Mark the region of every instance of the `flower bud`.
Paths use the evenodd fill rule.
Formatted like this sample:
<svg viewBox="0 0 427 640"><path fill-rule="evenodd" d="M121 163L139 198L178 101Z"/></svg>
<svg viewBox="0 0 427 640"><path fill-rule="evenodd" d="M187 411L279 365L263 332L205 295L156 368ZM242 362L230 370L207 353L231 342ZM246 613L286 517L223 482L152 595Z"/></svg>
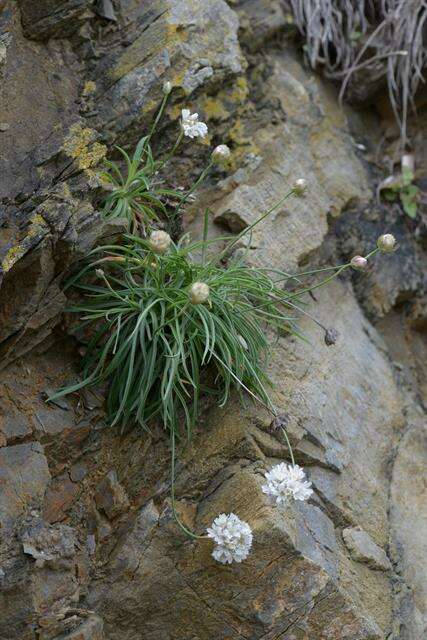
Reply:
<svg viewBox="0 0 427 640"><path fill-rule="evenodd" d="M202 282L195 282L191 287L189 292L189 296L191 303L196 304L204 303L208 300L210 291L209 287L206 283Z"/></svg>
<svg viewBox="0 0 427 640"><path fill-rule="evenodd" d="M296 195L301 196L305 191L307 187L307 183L305 179L304 178L300 178L295 181L293 185L293 190Z"/></svg>
<svg viewBox="0 0 427 640"><path fill-rule="evenodd" d="M149 244L152 251L156 252L161 254L166 252L169 248L171 243L171 239L170 235L166 232L162 230L154 230L151 234L149 240Z"/></svg>
<svg viewBox="0 0 427 640"><path fill-rule="evenodd" d="M105 276L104 271L102 269L98 268L95 271L95 272L97 276L97 277L102 278Z"/></svg>
<svg viewBox="0 0 427 640"><path fill-rule="evenodd" d="M326 329L324 337L325 344L328 346L332 346L336 344L337 340L338 340L339 334L337 330L333 328L328 328L330 329Z"/></svg>
<svg viewBox="0 0 427 640"><path fill-rule="evenodd" d="M368 267L368 263L367 259L359 255L356 255L351 259L350 264L353 269L358 270L364 270Z"/></svg>
<svg viewBox="0 0 427 640"><path fill-rule="evenodd" d="M221 144L216 147L215 148L212 153L212 160L218 164L224 163L225 162L230 158L231 154L231 152L228 146L224 144Z"/></svg>
<svg viewBox="0 0 427 640"><path fill-rule="evenodd" d="M168 95L171 93L172 89L172 85L170 81L166 81L163 85L163 91L164 95Z"/></svg>
<svg viewBox="0 0 427 640"><path fill-rule="evenodd" d="M390 253L394 251L396 243L395 237L391 234L383 234L378 238L377 242L377 246L381 252L386 253Z"/></svg>

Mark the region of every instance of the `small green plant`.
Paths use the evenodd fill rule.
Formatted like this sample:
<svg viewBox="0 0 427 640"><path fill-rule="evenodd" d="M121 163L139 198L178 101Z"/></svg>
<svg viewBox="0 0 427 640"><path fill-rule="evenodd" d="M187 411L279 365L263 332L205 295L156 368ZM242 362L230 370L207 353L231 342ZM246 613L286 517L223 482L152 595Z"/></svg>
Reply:
<svg viewBox="0 0 427 640"><path fill-rule="evenodd" d="M159 220L160 215L167 218L169 214L164 199L180 201L183 197L183 193L173 189L164 187L157 174L161 166L161 162L154 159L150 143L150 137L146 136L140 140L131 159L124 149L116 147L124 159L126 170L122 171L117 163L110 160L105 160L108 171L102 172L100 176L104 184L110 192L105 200L104 209L105 218L125 218L128 222L128 227L131 232L145 234L148 227L154 222Z"/></svg>
<svg viewBox="0 0 427 640"><path fill-rule="evenodd" d="M249 251L252 229L279 207L292 195L303 197L307 182L302 178L270 209L234 238L207 239L209 211L205 212L203 239L192 242L185 236L175 244L167 232L151 226L161 213L166 224L172 220L161 198L178 195L175 191L162 188L158 173L177 148L183 136L198 138L207 135L207 126L187 109L182 110L181 131L171 153L160 161L154 161L150 141L171 89L166 84L161 108L148 136L140 139L132 159L121 149L128 171L124 177L117 164L110 162L103 177L113 188L105 203L106 217L126 217L131 232L122 238L121 244L97 247L88 254L86 263L67 284L81 294L77 303L67 311L80 314L82 324L90 327L90 338L84 359L81 380L57 392L49 400L104 382L108 382L107 409L112 424L138 423L147 430L153 421L160 421L169 432L171 447L171 504L173 514L180 528L193 539L213 539L215 546L212 556L223 564L246 559L252 544L252 528L234 514L220 514L203 537L191 531L178 518L175 500L176 436L184 431L189 439L198 419L202 395L211 394L222 405L226 404L233 389L241 395L247 394L270 411L288 444L292 465L279 465L268 473L263 491L281 505L290 495L299 500L307 500L312 492L302 469L295 464L291 446L269 394L270 381L265 369L270 347L268 335L272 330L298 334L295 325L295 311L305 313L324 330L326 345L335 344L337 332L326 328L297 304L303 295L325 284L350 267L359 270L367 269L369 258L379 251L390 253L395 248L395 238L388 233L380 237L377 248L365 257L356 255L350 262L336 267L314 270L292 276L277 269L259 268L245 264L246 253L232 251L245 234ZM231 153L226 145L218 145L212 153L210 161L191 188L179 197L174 216L205 177L213 163L224 164ZM331 273L322 281L304 288L302 278L320 272ZM224 248L208 258L208 248L215 242L223 242ZM295 288L288 290L284 286L290 281Z"/></svg>
<svg viewBox="0 0 427 640"><path fill-rule="evenodd" d="M420 190L417 186L413 184L414 178L414 172L408 167L404 165L400 176L394 177L389 181L385 180L381 189L385 198L389 201L393 202L397 200L401 202L403 209L408 216L413 219L416 217Z"/></svg>
<svg viewBox="0 0 427 640"><path fill-rule="evenodd" d="M223 251L208 261L205 257L208 241L172 243L167 233L155 231L148 240L135 236L126 236L124 246L100 246L90 254L91 261L72 279L72 284L85 295L82 302L69 310L81 314L83 322L92 324L95 330L84 360L83 380L61 391L55 397L107 380L109 384L107 407L112 424L136 421L145 427L156 417L169 429L177 430L182 418L189 435L198 417L201 393L215 395L222 405L228 401L231 389L245 390L253 397L272 409L267 389L270 383L263 369L269 348L265 330L268 326L293 331L292 297L280 286L285 274L247 266L242 259L232 260L224 267L219 264L237 241L232 239Z"/></svg>
<svg viewBox="0 0 427 640"><path fill-rule="evenodd" d="M167 163L175 154L184 137L195 138L204 138L207 133L207 126L198 120L198 114L192 114L186 109L182 110L179 134L171 150L158 160L154 158L151 141L164 110L171 88L166 82L163 89L164 96L159 110L148 135L140 139L132 157L120 146L115 147L122 157L124 169L116 162L109 160L104 161L107 170L100 173L100 181L109 193L104 202L104 218L123 218L127 220L129 231L133 234L146 235L147 229L161 219L170 224L176 220L181 208L203 181L214 163L221 164L226 160L230 152L226 145L220 145L215 149L207 166L187 192L180 191L166 186L162 171Z"/></svg>
<svg viewBox="0 0 427 640"><path fill-rule="evenodd" d="M270 382L264 371L269 347L266 329L271 328L296 333L293 310L304 311L295 303L301 295L322 285L322 283L288 292L282 286L291 277L284 272L245 265L243 257L231 260L223 267L221 262L241 238L293 194L292 189L271 209L225 246L214 258L206 260L206 250L211 241L206 240L207 212L205 218L205 237L199 242L174 244L166 232L154 231L148 240L135 236L125 236L123 245L102 246L89 253L91 261L68 283L84 293L84 300L69 311L81 314L83 323L92 323L94 334L87 348L81 381L57 393L55 398L104 381L109 383L107 406L112 424L136 421L144 427L154 418L160 419L166 428L177 432L182 419L189 436L198 418L200 396L204 393L216 396L222 406L226 403L233 388L247 393L275 413L268 394ZM324 283L354 264L350 263L329 269L332 273ZM304 274L292 277L298 284Z"/></svg>

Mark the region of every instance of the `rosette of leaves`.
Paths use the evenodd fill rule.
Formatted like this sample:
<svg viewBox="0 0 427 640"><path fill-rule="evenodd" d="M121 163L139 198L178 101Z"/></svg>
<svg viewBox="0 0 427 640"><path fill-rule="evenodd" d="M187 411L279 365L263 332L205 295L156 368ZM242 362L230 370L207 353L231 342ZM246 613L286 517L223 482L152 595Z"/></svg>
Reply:
<svg viewBox="0 0 427 640"><path fill-rule="evenodd" d="M415 177L411 168L403 165L401 174L398 176L391 176L383 181L380 185L380 189L385 199L391 202L400 200L403 210L410 218L414 219L417 214L420 191L419 187L413 183Z"/></svg>
<svg viewBox="0 0 427 640"><path fill-rule="evenodd" d="M116 147L121 156L123 161L122 165L110 160L104 160L107 170L99 174L104 186L110 191L104 202L104 214L106 218L125 218L132 233L145 233L146 227L162 218L168 218L168 209L167 204L169 200L175 205L183 199L182 192L166 187L158 175L166 160L155 160L150 143L151 134L142 138L138 143L131 158L122 147Z"/></svg>
<svg viewBox="0 0 427 640"><path fill-rule="evenodd" d="M295 332L290 299L294 296L283 289L282 283L287 274L246 265L243 257L231 260L223 267L221 261L237 240L232 240L225 249L208 261L204 257L209 241L172 244L168 252L163 254L153 252L148 241L136 236L126 236L124 245L98 247L89 254L89 261L69 283L82 294L81 301L68 310L80 314L82 323L89 323L94 329L84 357L82 380L60 391L51 399L104 381L108 382L107 408L112 424L136 422L145 427L156 418L175 432L182 420L189 435L199 415L201 394L212 394L222 406L226 403L233 388L246 393L272 409L268 391L270 382L264 370L269 351L266 328ZM209 298L202 304L193 304L189 291L195 282L202 282L209 286ZM193 256L201 253L203 258L196 261Z"/></svg>

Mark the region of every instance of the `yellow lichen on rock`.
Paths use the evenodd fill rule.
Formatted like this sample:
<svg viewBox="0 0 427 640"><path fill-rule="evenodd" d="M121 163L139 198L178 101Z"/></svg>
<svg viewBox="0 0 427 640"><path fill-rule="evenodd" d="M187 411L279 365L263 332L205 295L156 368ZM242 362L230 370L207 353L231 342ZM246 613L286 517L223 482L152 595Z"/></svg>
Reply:
<svg viewBox="0 0 427 640"><path fill-rule="evenodd" d="M10 248L6 254L2 262L2 269L4 273L7 273L12 267L24 254L26 250L21 245L17 245L17 246Z"/></svg>
<svg viewBox="0 0 427 640"><path fill-rule="evenodd" d="M235 102L239 103L239 102L243 103L246 99L249 93L249 90L247 80L244 76L237 77L232 91L230 94L230 99Z"/></svg>
<svg viewBox="0 0 427 640"><path fill-rule="evenodd" d="M63 149L68 156L76 160L78 168L82 170L96 165L106 154L107 150L106 146L94 141L97 135L95 130L85 127L76 122L70 129L70 134L64 139Z"/></svg>
<svg viewBox="0 0 427 640"><path fill-rule="evenodd" d="M174 44L187 38L184 30L180 29L180 25L159 21L154 23L135 40L118 58L115 64L109 71L109 75L112 80L116 81L130 73L152 57L158 55L161 50L166 48L170 51Z"/></svg>
<svg viewBox="0 0 427 640"><path fill-rule="evenodd" d="M32 238L39 234L48 230L48 226L42 215L36 214L31 218L29 227L22 241L8 250L1 264L2 269L4 273L8 272L18 260L23 257L28 250Z"/></svg>
<svg viewBox="0 0 427 640"><path fill-rule="evenodd" d="M217 97L213 97L207 96L204 101L203 108L207 118L215 120L226 120L230 115L229 111L225 107L224 103Z"/></svg>
<svg viewBox="0 0 427 640"><path fill-rule="evenodd" d="M96 88L96 83L93 81L90 80L85 82L82 93L85 96L95 92Z"/></svg>

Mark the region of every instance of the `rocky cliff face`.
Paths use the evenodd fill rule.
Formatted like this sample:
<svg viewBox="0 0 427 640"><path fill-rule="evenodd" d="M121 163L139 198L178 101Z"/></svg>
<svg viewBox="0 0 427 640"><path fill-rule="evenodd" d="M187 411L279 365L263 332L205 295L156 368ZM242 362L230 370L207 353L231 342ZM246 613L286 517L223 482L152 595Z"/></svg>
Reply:
<svg viewBox="0 0 427 640"><path fill-rule="evenodd" d="M422 297L425 258L421 226L415 231L398 210L380 206L373 191L373 154L378 128L374 113L338 109L334 89L304 68L292 43L293 28L281 0L147 0L62 0L0 2L1 159L0 208L1 239L0 542L0 640L186 640L421 639L427 632L427 584L425 575L427 500L423 477L427 448L425 424L425 302ZM235 402L223 409L209 407L191 447L180 452L177 486L179 511L186 522L201 532L219 512L233 510L252 525L255 535L254 551L245 563L226 567L215 564L207 547L184 538L172 520L169 496L169 452L163 432L119 434L107 426L101 388L46 405L46 394L78 375L79 347L61 321L66 302L61 283L68 268L98 242L115 236L122 227L102 223L94 169L113 143L134 144L158 107L165 79L175 87L156 146L166 146L182 105L202 113L210 128L210 143L227 142L233 150L232 171L216 175L187 212L187 225L195 235L201 225L198 213L207 201L215 214L211 235L242 229L270 204L278 200L296 178L305 177L309 184L307 197L288 203L253 233L251 254L257 263L292 270L365 252L383 230L396 234L401 250L375 265L367 275L355 274L319 292L308 308L340 333L339 343L328 349L315 325L300 321L307 343L283 337L275 343L269 371L276 384L273 400L286 416L297 461L304 465L315 489L315 498L280 515L272 510L260 488L264 469L288 456L263 409ZM209 148L188 144L170 172L176 185L189 186Z"/></svg>

